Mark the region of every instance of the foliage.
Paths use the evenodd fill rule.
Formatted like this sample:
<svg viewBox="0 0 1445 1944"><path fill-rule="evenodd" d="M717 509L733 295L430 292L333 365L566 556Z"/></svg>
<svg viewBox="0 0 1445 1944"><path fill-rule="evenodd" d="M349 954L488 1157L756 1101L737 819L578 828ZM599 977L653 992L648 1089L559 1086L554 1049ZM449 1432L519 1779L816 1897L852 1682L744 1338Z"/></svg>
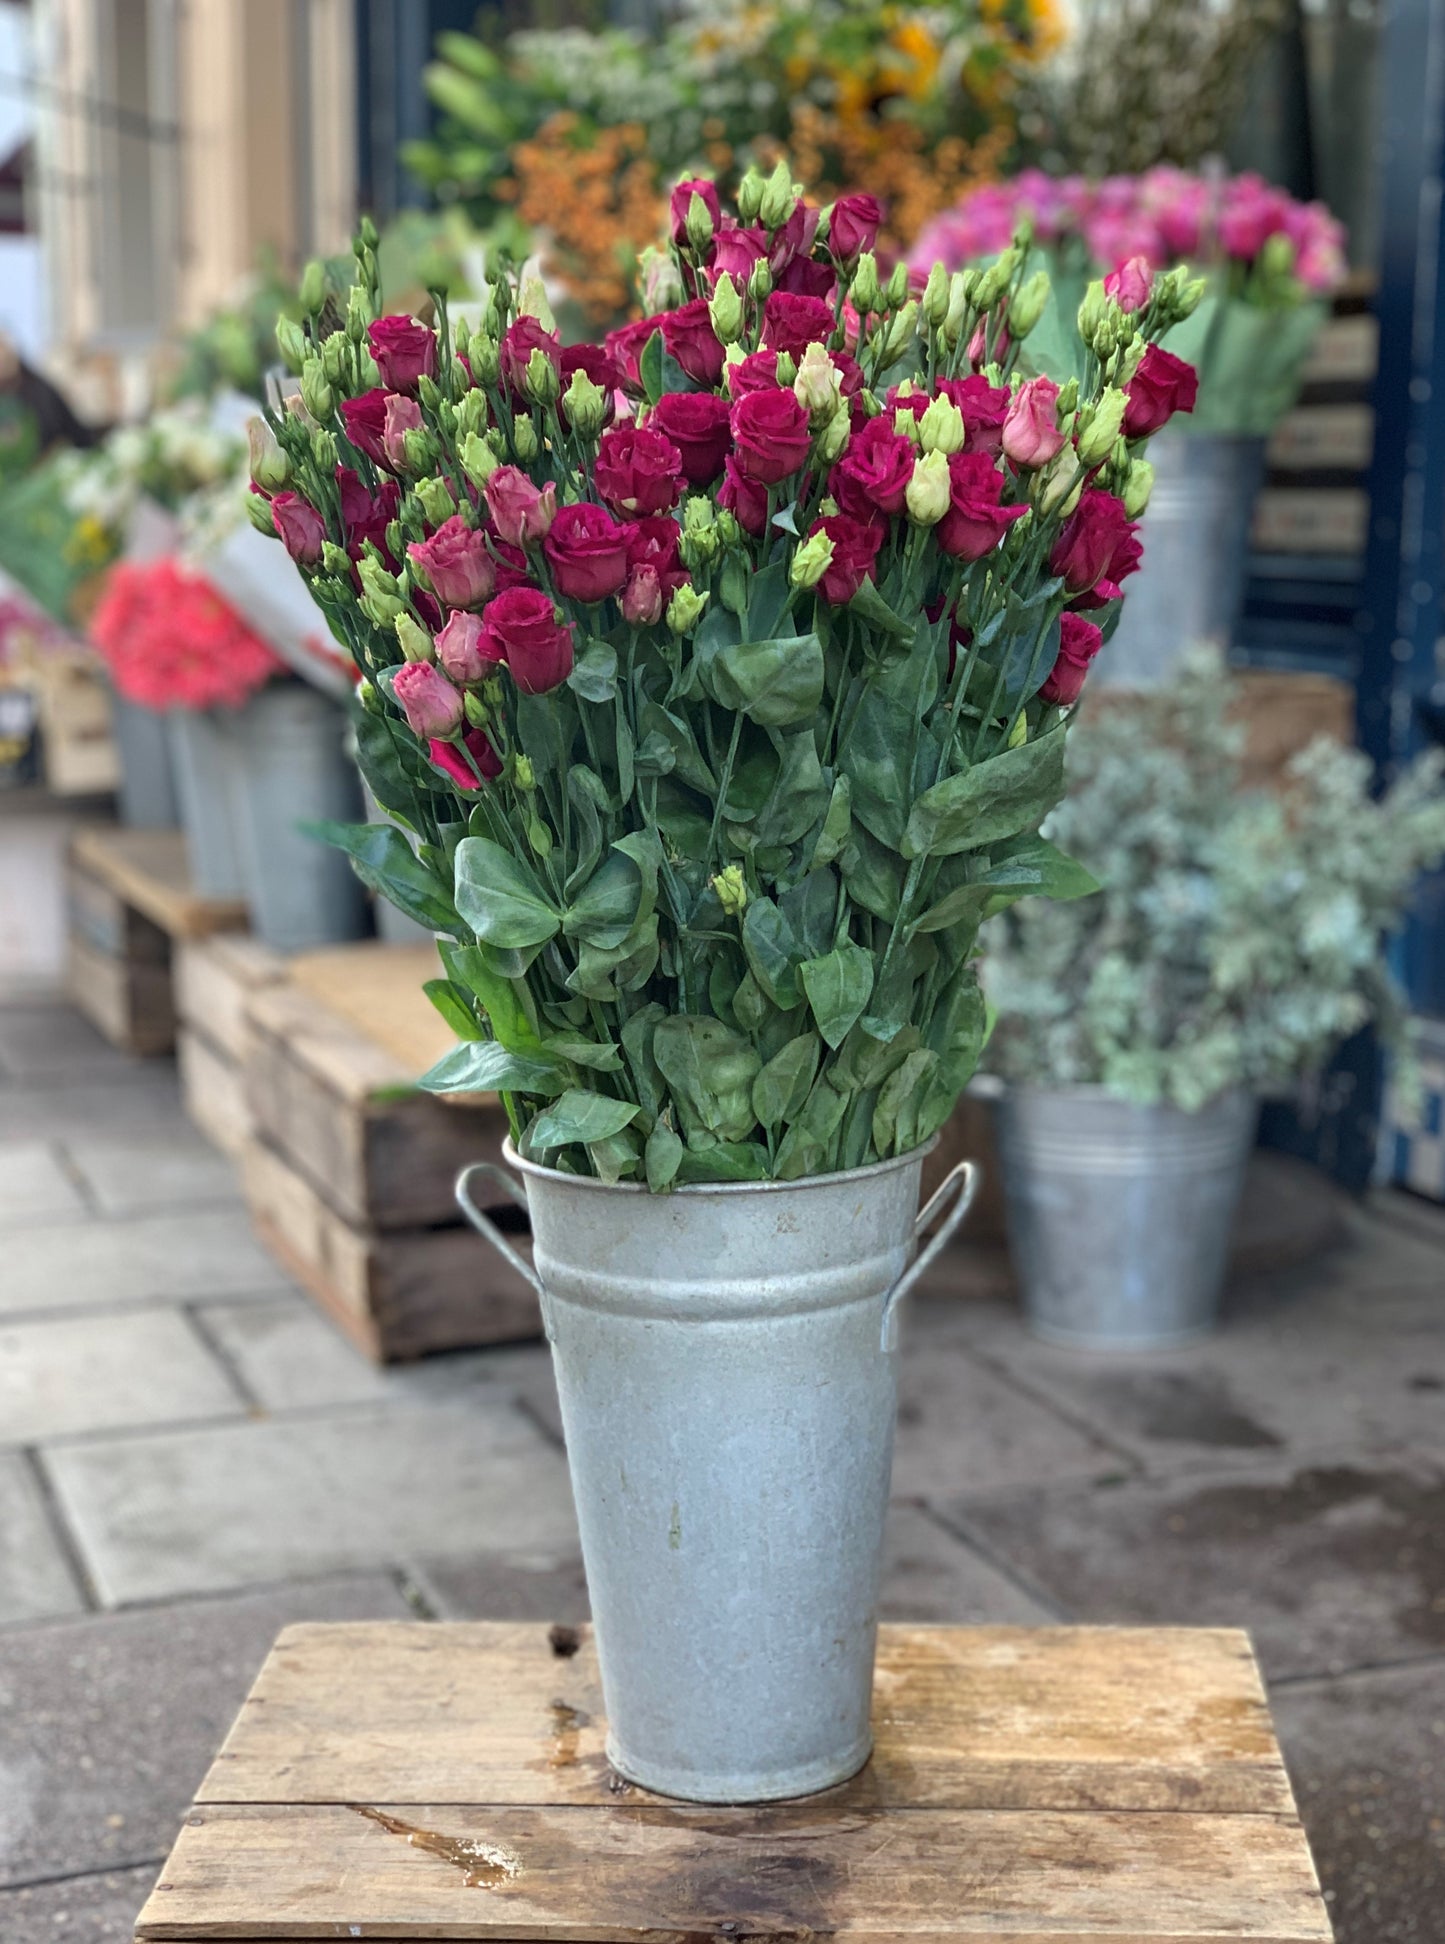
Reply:
<svg viewBox="0 0 1445 1944"><path fill-rule="evenodd" d="M214 424L206 401L189 398L155 413L138 424L116 427L97 448L68 457L65 498L76 527L68 545L77 549L116 552L124 541L131 516L142 499L149 499L173 513L191 496L233 476L245 451L245 438Z"/></svg>
<svg viewBox="0 0 1445 1944"><path fill-rule="evenodd" d="M436 138L409 146L407 163L444 203L459 202L482 227L513 210L557 236L556 263L594 319L606 316L642 242L655 232L666 191L677 176L698 167L723 178L755 158L769 165L786 151L795 174L821 198L864 183L889 206L888 240L901 245L969 182L993 174L1010 159L1016 139L1014 100L1020 76L1049 55L1062 36L1055 0L947 0L930 7L857 0L696 1L679 9L658 35L576 28L518 33L499 52L466 35L442 34L427 85L444 119ZM559 150L592 156L587 196L579 199L556 180Z"/></svg>
<svg viewBox="0 0 1445 1944"><path fill-rule="evenodd" d="M1318 1066L1338 1043L1370 1020L1396 1027L1400 1009L1383 961L1383 935L1399 923L1416 876L1445 853L1445 798L1438 759L1421 761L1374 799L1368 760L1323 738L1292 760L1276 793L1241 789L1241 728L1231 716L1232 689L1217 653L1195 651L1172 688L1090 713L1070 741L1071 794L1046 825L1050 839L1074 853L1105 888L1071 906L1021 906L991 938L984 984L1000 1015L989 1060L1010 1081L1054 1087L1098 1083L1131 1100L1197 1108L1226 1088L1275 1088Z"/></svg>
<svg viewBox="0 0 1445 1944"><path fill-rule="evenodd" d="M1079 391L1011 379L1019 347L1046 297L1019 248L981 275L934 276L921 302L877 270L875 201L839 201L824 222L780 172L743 181L737 224L704 179L674 197L673 309L581 350L563 351L538 284L499 268L479 324L453 326L439 290L434 325L380 312L373 230L356 245L360 278L343 300L310 271L307 331L283 338L301 389L255 449L255 523L280 535L362 674L359 762L377 800L403 826L332 830L365 881L440 936L445 977L427 988L463 1042L426 1081L438 1091L501 1090L524 1152L563 1168L650 1183L804 1176L916 1148L943 1122L976 1064L985 1020L973 960L979 923L1020 896L1077 896L1091 882L1036 832L1062 790L1066 721L1138 554L1125 504L1143 447L1122 425L1147 344L1184 305L1180 280L1165 278L1135 315L1105 306Z"/></svg>

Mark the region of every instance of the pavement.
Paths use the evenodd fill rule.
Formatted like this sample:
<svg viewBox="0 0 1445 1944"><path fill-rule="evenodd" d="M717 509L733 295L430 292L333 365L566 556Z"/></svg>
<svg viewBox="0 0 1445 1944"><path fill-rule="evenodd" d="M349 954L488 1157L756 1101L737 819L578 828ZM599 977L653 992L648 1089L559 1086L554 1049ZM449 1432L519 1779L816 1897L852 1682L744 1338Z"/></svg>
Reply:
<svg viewBox="0 0 1445 1944"><path fill-rule="evenodd" d="M231 1167L184 1120L170 1063L126 1060L59 1001L33 989L0 1005L0 1938L7 1944L103 1944L126 1939L189 1799L278 1628L302 1618L582 1617L586 1602L547 1355L539 1344L441 1357L378 1372L340 1338L251 1237ZM1443 1944L1445 1926L1445 1210L1388 1195L1351 1214L1341 1243L1306 1266L1234 1284L1222 1333L1190 1353L1106 1363L1047 1348L1026 1336L1006 1292L965 1292L957 1260L933 1278L907 1320L884 1616L932 1621L1224 1623L1253 1631L1288 1760L1342 1944Z"/></svg>

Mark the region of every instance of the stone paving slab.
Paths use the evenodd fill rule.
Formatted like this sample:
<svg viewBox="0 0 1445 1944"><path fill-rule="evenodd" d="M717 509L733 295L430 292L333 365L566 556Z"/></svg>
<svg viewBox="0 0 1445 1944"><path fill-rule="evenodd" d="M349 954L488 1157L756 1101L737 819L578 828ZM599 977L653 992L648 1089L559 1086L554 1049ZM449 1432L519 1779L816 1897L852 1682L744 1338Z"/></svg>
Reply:
<svg viewBox="0 0 1445 1944"><path fill-rule="evenodd" d="M405 1570L421 1595L440 1617L447 1620L469 1619L547 1621L574 1624L588 1619L590 1606L580 1555L573 1551L563 1557L538 1555L529 1560L487 1553L461 1557L431 1557L405 1561Z"/></svg>
<svg viewBox="0 0 1445 1944"><path fill-rule="evenodd" d="M1273 1693L1272 1703L1287 1762L1336 1929L1338 1944L1437 1944L1445 1934L1445 1661L1404 1669L1366 1673L1331 1682L1290 1685Z"/></svg>
<svg viewBox="0 0 1445 1944"><path fill-rule="evenodd" d="M243 1208L139 1216L121 1223L73 1223L21 1228L4 1237L4 1273L0 1280L0 1314L108 1307L220 1295L272 1293L292 1285L255 1238Z"/></svg>
<svg viewBox="0 0 1445 1944"><path fill-rule="evenodd" d="M893 1479L894 1494L908 1499L997 1489L1119 1472L1121 1455L1098 1438L1076 1430L1058 1411L1037 1402L974 1360L954 1314L942 1303L919 1304L903 1318L899 1378L899 1411Z"/></svg>
<svg viewBox="0 0 1445 1944"><path fill-rule="evenodd" d="M101 1214L126 1216L194 1203L236 1202L241 1194L236 1165L189 1127L161 1132L138 1130L106 1135L73 1134L64 1141L64 1151L89 1189Z"/></svg>
<svg viewBox="0 0 1445 1944"><path fill-rule="evenodd" d="M0 1745L0 1884L163 1859L180 1820L278 1632L293 1621L415 1617L392 1577L374 1576L319 1581L220 1600L205 1600L0 1634L0 1715L6 1726ZM0 1937L11 1943L0 1915Z"/></svg>
<svg viewBox="0 0 1445 1944"><path fill-rule="evenodd" d="M1307 1466L1263 1464L1253 1473L1126 1483L1109 1490L1070 1488L985 1499L956 1498L937 1508L953 1527L977 1540L1080 1622L1108 1624L1228 1625L1249 1628L1269 1678L1318 1674L1445 1651L1445 1468L1403 1453L1372 1459L1351 1453Z"/></svg>
<svg viewBox="0 0 1445 1944"><path fill-rule="evenodd" d="M85 1602L58 1538L34 1474L23 1454L0 1450L0 1624L30 1621L82 1611Z"/></svg>
<svg viewBox="0 0 1445 1944"><path fill-rule="evenodd" d="M157 1877L161 1857L156 1862L131 1869L70 1878L61 1881L0 1892L0 1938L7 1944L132 1944L135 1921Z"/></svg>
<svg viewBox="0 0 1445 1944"><path fill-rule="evenodd" d="M0 1442L17 1444L94 1431L239 1415L246 1408L220 1365L208 1352L184 1316L172 1309L61 1318L0 1326Z"/></svg>
<svg viewBox="0 0 1445 1944"><path fill-rule="evenodd" d="M427 1406L361 1406L342 1412L96 1441L50 1449L44 1460L104 1604L117 1605L339 1570L364 1569L409 1553L453 1555L488 1550L524 1556L575 1551L575 1526L564 1458L509 1398L478 1395Z"/></svg>
<svg viewBox="0 0 1445 1944"><path fill-rule="evenodd" d="M0 1068L0 1140L30 1138L46 1140L68 1136L79 1130L107 1129L126 1134L146 1127L182 1133L188 1124L180 1106L174 1066L168 1062L157 1062L123 1079L123 1083L77 1079L61 1085L17 1084L6 1079Z"/></svg>
<svg viewBox="0 0 1445 1944"><path fill-rule="evenodd" d="M52 1144L40 1140L0 1140L0 1231L32 1222L54 1221L60 1218L83 1217L89 1213L85 1200Z"/></svg>
<svg viewBox="0 0 1445 1944"><path fill-rule="evenodd" d="M1256 1462L1262 1452L1353 1446L1368 1452L1435 1444L1445 1453L1445 1291L1412 1287L1392 1291L1367 1328L1335 1302L1309 1299L1241 1307L1216 1337L1174 1352L1108 1357L1058 1348L1031 1337L1011 1310L998 1304L972 1305L961 1327L981 1357L1122 1447L1153 1472Z"/></svg>
<svg viewBox="0 0 1445 1944"><path fill-rule="evenodd" d="M20 1002L0 1009L0 1071L22 1082L68 1078L128 1080L142 1062L112 1046L78 1011L66 1004Z"/></svg>

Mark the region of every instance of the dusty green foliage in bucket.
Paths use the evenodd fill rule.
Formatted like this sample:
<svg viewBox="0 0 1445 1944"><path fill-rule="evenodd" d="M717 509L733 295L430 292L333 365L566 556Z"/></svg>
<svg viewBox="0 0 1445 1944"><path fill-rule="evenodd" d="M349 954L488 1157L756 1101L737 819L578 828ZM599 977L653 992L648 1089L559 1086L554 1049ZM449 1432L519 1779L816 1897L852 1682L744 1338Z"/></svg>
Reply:
<svg viewBox="0 0 1445 1944"><path fill-rule="evenodd" d="M461 1043L422 1083L439 1092L500 1091L522 1154L564 1170L650 1184L790 1179L862 1165L914 1150L942 1124L978 1063L986 1019L974 961L980 923L1021 896L1079 896L1092 880L1037 832L1064 787L1064 735L1089 662L1115 621L1149 473L1124 420L1145 347L1189 309L1184 278L1164 277L1130 311L1110 299L1090 315L1080 384L1014 377L1018 348L1047 299L1024 239L991 266L909 289L905 270L881 279L870 249L881 212L866 195L809 210L782 173L744 179L736 221L705 180L674 194L672 261L649 274L665 308L590 347L562 347L537 281L498 270L484 306L453 328L440 290L431 322L381 315L373 236L358 240L356 285L334 293L314 267L304 328L283 339L301 390L257 435L253 518L282 538L363 678L357 733L361 769L392 823L334 832L367 882L439 936L443 973L428 989Z"/></svg>
<svg viewBox="0 0 1445 1944"><path fill-rule="evenodd" d="M1196 1109L1228 1089L1266 1090L1290 1084L1321 1064L1342 1040L1372 1020L1398 1043L1404 1012L1385 959L1386 937L1401 922L1417 876L1445 855L1445 760L1432 753L1402 770L1382 795L1372 795L1371 764L1362 753L1321 737L1290 761L1276 788L1242 788L1243 727L1229 709L1236 690L1217 650L1193 650L1168 688L1100 709L1081 724L1071 743L1071 794L1049 821L1050 836L1084 861L1103 889L1067 909L1037 905L1011 913L990 938L984 982L1000 1009L989 1064L1012 1081L1053 1088L1100 1083L1127 1100Z"/></svg>

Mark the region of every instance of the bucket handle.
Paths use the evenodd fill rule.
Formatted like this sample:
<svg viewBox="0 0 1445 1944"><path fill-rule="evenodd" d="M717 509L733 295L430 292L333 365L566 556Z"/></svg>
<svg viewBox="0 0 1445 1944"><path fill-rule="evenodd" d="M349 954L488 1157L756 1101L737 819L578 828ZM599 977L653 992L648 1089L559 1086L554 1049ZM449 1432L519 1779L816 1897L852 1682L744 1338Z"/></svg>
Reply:
<svg viewBox="0 0 1445 1944"><path fill-rule="evenodd" d="M477 1206L471 1194L470 1183L477 1174L485 1174L513 1201L525 1210L528 1205L524 1191L512 1175L499 1165L488 1161L478 1161L462 1169L455 1182L455 1198L470 1223L525 1281L531 1285L545 1305L545 1290L532 1265L512 1245L484 1211Z"/></svg>
<svg viewBox="0 0 1445 1944"><path fill-rule="evenodd" d="M894 1285L885 1298L881 1322L881 1349L889 1353L898 1347L898 1305L951 1239L971 1207L979 1185L979 1170L972 1162L962 1161L952 1169L917 1216L914 1227L915 1238L919 1238L950 1197L956 1197L954 1205L944 1217L935 1233Z"/></svg>

